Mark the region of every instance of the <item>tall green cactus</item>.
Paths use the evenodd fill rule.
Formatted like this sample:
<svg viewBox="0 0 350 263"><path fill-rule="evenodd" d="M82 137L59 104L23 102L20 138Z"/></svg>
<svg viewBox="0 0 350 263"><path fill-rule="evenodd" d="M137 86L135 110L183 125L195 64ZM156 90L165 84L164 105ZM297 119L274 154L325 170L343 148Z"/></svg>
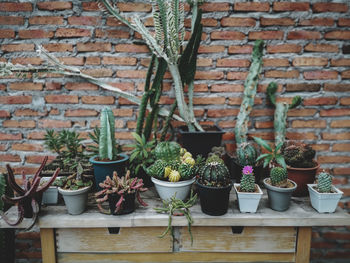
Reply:
<svg viewBox="0 0 350 263"><path fill-rule="evenodd" d="M116 160L118 154L116 146L115 133L115 119L112 110L108 108L106 108L102 110L100 118L100 123L101 129L100 127L99 146L99 156L100 160L104 160L107 159L112 160Z"/></svg>
<svg viewBox="0 0 350 263"><path fill-rule="evenodd" d="M274 121L275 141L275 145L279 145L280 143L284 143L286 134L286 126L288 110L296 107L302 103L302 98L299 96L294 96L291 104L287 104L286 102L276 102L276 98L277 84L274 82L272 82L268 85L267 90L267 97L271 103L275 106Z"/></svg>
<svg viewBox="0 0 350 263"><path fill-rule="evenodd" d="M332 182L332 176L329 174L325 172L323 172L318 175L317 186L317 188L320 193L329 193L331 192Z"/></svg>
<svg viewBox="0 0 350 263"><path fill-rule="evenodd" d="M264 42L261 40L256 40L253 49L251 66L250 67L249 72L244 84L244 89L243 100L241 104L240 111L237 117L237 122L235 128L235 136L237 147L244 142L247 142L247 136L248 128L249 116L252 110L254 103L254 99L256 94L259 77L262 67L263 62L262 61Z"/></svg>

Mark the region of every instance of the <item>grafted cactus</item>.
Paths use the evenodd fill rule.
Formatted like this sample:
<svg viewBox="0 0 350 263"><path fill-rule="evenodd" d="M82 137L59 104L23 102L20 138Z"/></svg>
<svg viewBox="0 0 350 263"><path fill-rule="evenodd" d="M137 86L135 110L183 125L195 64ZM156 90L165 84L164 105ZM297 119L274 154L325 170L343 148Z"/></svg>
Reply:
<svg viewBox="0 0 350 263"><path fill-rule="evenodd" d="M332 182L332 176L329 174L325 172L323 172L318 175L317 186L318 192L323 193L329 193L331 192Z"/></svg>
<svg viewBox="0 0 350 263"><path fill-rule="evenodd" d="M101 129L100 127L99 146L99 156L100 160L105 160L107 159L112 160L116 160L117 156L117 151L115 137L115 121L113 113L111 109L107 108L104 108L101 113L100 121Z"/></svg>
<svg viewBox="0 0 350 263"><path fill-rule="evenodd" d="M240 144L236 151L237 159L238 162L240 166L255 166L256 161L257 157L257 151L255 147L252 144L245 142L241 144Z"/></svg>
<svg viewBox="0 0 350 263"><path fill-rule="evenodd" d="M267 97L271 103L275 106L274 121L275 141L275 145L279 145L280 143L284 143L286 134L286 123L288 110L296 107L302 103L302 98L299 96L295 96L293 99L291 104L287 104L286 102L276 102L276 96L275 94L277 90L277 84L274 82L272 82L268 85L267 90Z"/></svg>
<svg viewBox="0 0 350 263"><path fill-rule="evenodd" d="M255 190L255 180L253 170L254 169L250 166L245 166L242 171L242 178L240 184L240 191L243 192L254 192Z"/></svg>

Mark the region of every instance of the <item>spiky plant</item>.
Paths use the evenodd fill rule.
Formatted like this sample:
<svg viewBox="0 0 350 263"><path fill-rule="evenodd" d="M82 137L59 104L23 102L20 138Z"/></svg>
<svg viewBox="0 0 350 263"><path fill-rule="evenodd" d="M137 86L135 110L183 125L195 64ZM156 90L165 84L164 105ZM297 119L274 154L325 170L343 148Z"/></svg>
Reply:
<svg viewBox="0 0 350 263"><path fill-rule="evenodd" d="M255 190L255 180L252 166L245 166L242 171L242 178L240 184L240 191L243 192L254 192Z"/></svg>
<svg viewBox="0 0 350 263"><path fill-rule="evenodd" d="M100 127L99 146L99 158L101 161L104 160L116 160L118 155L115 138L115 119L112 110L108 108L106 108L102 110L100 118L100 123L101 129Z"/></svg>
<svg viewBox="0 0 350 263"><path fill-rule="evenodd" d="M227 168L224 164L217 162L213 162L206 164L200 169L198 177L198 182L203 185L214 187L224 187L230 184L230 176L229 172Z"/></svg>
<svg viewBox="0 0 350 263"><path fill-rule="evenodd" d="M281 167L275 167L271 169L270 173L270 177L271 183L273 186L282 187L286 187L288 183L287 174L287 170Z"/></svg>
<svg viewBox="0 0 350 263"><path fill-rule="evenodd" d="M313 150L311 146L307 144L294 141L286 141L281 148L281 152L283 155L287 164L292 167L299 168L311 168L316 166L316 163L314 162L315 154L316 154L315 150Z"/></svg>
<svg viewBox="0 0 350 263"><path fill-rule="evenodd" d="M165 169L168 165L169 164L165 161L161 159L157 159L152 165L146 169L147 174L152 177L158 178L159 179L163 179L167 177L166 175L165 177Z"/></svg>
<svg viewBox="0 0 350 263"><path fill-rule="evenodd" d="M317 184L317 188L318 192L323 193L329 193L331 192L332 184L332 177L329 173L323 172L322 172L318 175Z"/></svg>
<svg viewBox="0 0 350 263"><path fill-rule="evenodd" d="M171 141L166 141L162 142L159 142L155 148L154 150L154 154L156 159L162 159L166 161L178 160L180 157L180 151L181 147L177 142Z"/></svg>
<svg viewBox="0 0 350 263"><path fill-rule="evenodd" d="M257 157L257 150L251 143L245 142L241 144L240 144L236 151L237 159L238 162L240 166L255 166Z"/></svg>

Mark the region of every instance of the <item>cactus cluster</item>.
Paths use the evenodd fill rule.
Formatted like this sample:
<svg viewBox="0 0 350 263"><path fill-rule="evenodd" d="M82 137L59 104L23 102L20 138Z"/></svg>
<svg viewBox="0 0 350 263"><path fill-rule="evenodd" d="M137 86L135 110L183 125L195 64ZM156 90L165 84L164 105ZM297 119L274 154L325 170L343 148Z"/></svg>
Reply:
<svg viewBox="0 0 350 263"><path fill-rule="evenodd" d="M290 142L285 142L281 148L281 152L284 157L287 164L292 167L299 168L311 168L316 166L316 163L314 162L315 152L310 145L305 144L292 141L288 141Z"/></svg>
<svg viewBox="0 0 350 263"><path fill-rule="evenodd" d="M168 162L172 160L177 160L180 158L180 154L181 146L177 143L173 141L165 141L163 142L159 142L155 148L154 150L154 154L156 159L161 159Z"/></svg>
<svg viewBox="0 0 350 263"><path fill-rule="evenodd" d="M223 164L224 164L223 158L222 160L218 155L214 154L211 155L207 158L206 163L217 162Z"/></svg>
<svg viewBox="0 0 350 263"><path fill-rule="evenodd" d="M102 110L100 118L100 127L101 125L99 136L99 159L101 160L105 160L107 159L112 160L116 160L117 158L118 153L116 145L115 134L115 119L112 111L110 108L106 108Z"/></svg>
<svg viewBox="0 0 350 263"><path fill-rule="evenodd" d="M242 178L240 184L240 191L243 192L254 192L255 190L255 180L253 170L254 169L250 166L245 166L242 171Z"/></svg>
<svg viewBox="0 0 350 263"><path fill-rule="evenodd" d="M281 167L275 167L271 169L270 176L271 183L273 186L282 187L286 187L288 183L287 174L287 170Z"/></svg>
<svg viewBox="0 0 350 263"><path fill-rule="evenodd" d="M255 166L258 155L256 148L251 144L246 142L242 142L244 143L240 144L236 151L237 159L238 164L241 166Z"/></svg>
<svg viewBox="0 0 350 263"><path fill-rule="evenodd" d="M323 193L329 193L331 192L332 182L332 176L329 174L325 172L321 172L318 176L317 184L317 188L318 192Z"/></svg>
<svg viewBox="0 0 350 263"><path fill-rule="evenodd" d="M198 177L198 182L203 185L214 187L224 187L230 184L230 176L229 172L227 168L223 163L217 162L211 162L207 163L200 169Z"/></svg>

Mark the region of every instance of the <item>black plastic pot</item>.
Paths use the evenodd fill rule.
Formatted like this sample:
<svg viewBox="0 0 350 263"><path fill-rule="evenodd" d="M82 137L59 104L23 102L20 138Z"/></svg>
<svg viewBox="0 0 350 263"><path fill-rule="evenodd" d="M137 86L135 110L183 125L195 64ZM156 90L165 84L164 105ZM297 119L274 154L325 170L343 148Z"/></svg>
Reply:
<svg viewBox="0 0 350 263"><path fill-rule="evenodd" d="M197 131L193 132L189 132L186 126L179 127L180 140L180 144L190 152L191 152L194 157L200 154L204 157L207 157L208 154L214 146L221 146L222 136L225 133L217 126L203 126L204 132Z"/></svg>
<svg viewBox="0 0 350 263"><path fill-rule="evenodd" d="M115 214L116 205L120 198L120 195L116 194L109 195L108 201L110 210L112 215L122 215L131 213L135 211L135 198L136 194L134 193L130 194L128 194L124 196L124 201L122 202L122 206L120 210L116 213Z"/></svg>
<svg viewBox="0 0 350 263"><path fill-rule="evenodd" d="M229 185L225 187L213 187L205 186L197 182L196 183L196 184L198 192L200 199L201 209L203 213L214 216L218 216L226 214L228 209L229 203L229 196L232 186L233 185Z"/></svg>

